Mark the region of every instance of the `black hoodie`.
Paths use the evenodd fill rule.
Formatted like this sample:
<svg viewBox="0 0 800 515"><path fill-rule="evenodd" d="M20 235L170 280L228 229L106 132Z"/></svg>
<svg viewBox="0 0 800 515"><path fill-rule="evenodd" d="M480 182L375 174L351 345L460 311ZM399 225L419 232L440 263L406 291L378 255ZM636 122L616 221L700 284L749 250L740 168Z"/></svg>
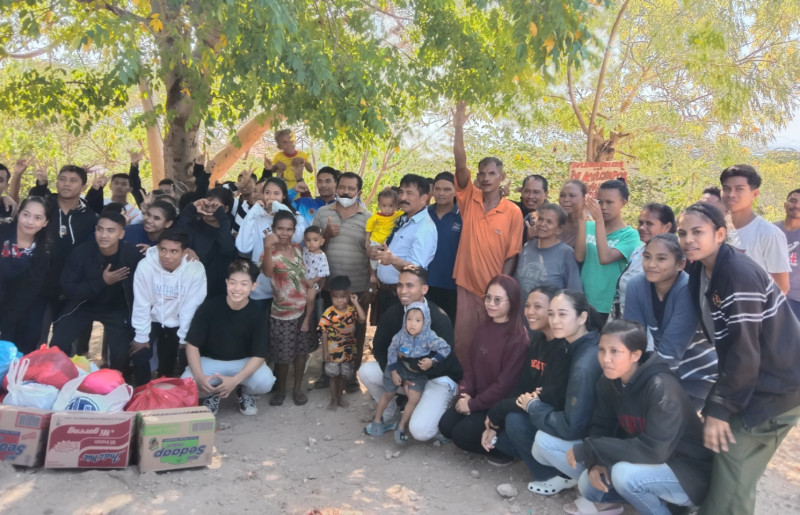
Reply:
<svg viewBox="0 0 800 515"><path fill-rule="evenodd" d="M710 480L712 454L703 444L703 426L675 375L671 371L667 362L655 353L648 353L627 385L623 385L620 379L610 380L602 376L597 383L597 396L590 429L590 436L574 447L575 459L589 468L595 465L610 467L619 462L628 462L634 464L668 464L694 505L699 506L706 496Z"/></svg>
<svg viewBox="0 0 800 515"><path fill-rule="evenodd" d="M45 283L50 285L46 290L49 297L58 297L61 291L59 286L61 272L68 256L75 247L91 240L91 236L97 224L98 215L88 208L86 203L83 199L79 199L78 207L65 213L58 206L57 195L50 192L46 185L38 185L30 190L29 196L40 196L46 198L52 207L52 215L46 227L49 232L52 245L52 264Z"/></svg>
<svg viewBox="0 0 800 515"><path fill-rule="evenodd" d="M553 406L556 411L563 411L564 407L571 360L568 343L563 339L558 338L548 341L542 331L530 331L530 338L526 360L519 378L510 396L496 403L489 411L488 416L493 425L503 428L506 415L513 412L527 413L516 405L516 399L523 393L533 392L537 388L542 388L539 398L544 402Z"/></svg>

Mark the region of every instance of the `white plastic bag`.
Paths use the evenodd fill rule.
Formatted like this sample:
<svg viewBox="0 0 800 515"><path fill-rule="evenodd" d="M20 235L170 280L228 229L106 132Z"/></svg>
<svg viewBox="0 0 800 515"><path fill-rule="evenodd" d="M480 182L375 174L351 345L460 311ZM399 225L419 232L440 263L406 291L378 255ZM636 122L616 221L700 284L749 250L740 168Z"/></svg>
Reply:
<svg viewBox="0 0 800 515"><path fill-rule="evenodd" d="M53 386L40 384L33 381L22 382L31 360L27 359L17 360L12 362L9 368L8 375L8 393L3 402L4 404L25 407L30 407L51 410L59 394L58 389Z"/></svg>
<svg viewBox="0 0 800 515"><path fill-rule="evenodd" d="M66 383L59 394L53 406L53 410L99 411L97 412L118 412L122 411L131 398L134 389L128 384L122 384L106 394L97 394L81 392L77 389L86 376L80 376Z"/></svg>

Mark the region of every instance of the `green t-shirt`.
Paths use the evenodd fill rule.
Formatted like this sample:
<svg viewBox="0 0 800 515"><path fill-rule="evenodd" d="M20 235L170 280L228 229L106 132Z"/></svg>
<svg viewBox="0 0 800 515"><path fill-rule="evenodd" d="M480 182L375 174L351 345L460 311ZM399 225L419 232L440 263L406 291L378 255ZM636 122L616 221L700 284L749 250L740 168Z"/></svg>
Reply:
<svg viewBox="0 0 800 515"><path fill-rule="evenodd" d="M642 244L637 231L629 226L625 227L607 235L609 247L617 250L625 257L615 262L603 265L599 263L596 241L595 221L586 221L586 255L581 270L581 280L585 294L590 304L600 313L610 313L616 289L616 282L628 263L628 259L635 249Z"/></svg>

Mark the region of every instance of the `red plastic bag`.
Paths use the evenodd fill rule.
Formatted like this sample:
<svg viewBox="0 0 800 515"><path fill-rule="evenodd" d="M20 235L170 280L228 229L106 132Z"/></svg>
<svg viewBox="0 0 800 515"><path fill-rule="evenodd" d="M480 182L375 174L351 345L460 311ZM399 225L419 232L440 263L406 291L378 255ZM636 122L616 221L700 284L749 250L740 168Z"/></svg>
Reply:
<svg viewBox="0 0 800 515"><path fill-rule="evenodd" d="M23 381L34 381L41 384L53 386L60 390L69 381L77 377L79 373L77 367L65 353L56 347L47 347L44 343L40 348L24 356L29 360L29 365ZM4 378L2 384L3 388L7 390L8 379Z"/></svg>
<svg viewBox="0 0 800 515"><path fill-rule="evenodd" d="M122 373L113 369L100 369L85 376L78 387L77 390L83 393L106 395L121 385L125 383Z"/></svg>
<svg viewBox="0 0 800 515"><path fill-rule="evenodd" d="M192 378L181 379L177 378L157 378L144 385L137 387L134 391L130 401L125 407L125 411L139 411L159 409L167 409L187 407L193 407L198 405L198 392L196 384Z"/></svg>

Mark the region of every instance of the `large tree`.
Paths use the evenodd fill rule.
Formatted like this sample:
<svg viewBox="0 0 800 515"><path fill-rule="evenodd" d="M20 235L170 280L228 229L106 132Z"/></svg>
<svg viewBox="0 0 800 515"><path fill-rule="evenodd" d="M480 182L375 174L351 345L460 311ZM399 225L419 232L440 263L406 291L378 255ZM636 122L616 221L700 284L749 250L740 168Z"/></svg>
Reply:
<svg viewBox="0 0 800 515"><path fill-rule="evenodd" d="M731 135L745 142L766 143L776 130L786 126L800 104L800 4L795 0L695 0L691 1L657 0L642 2L626 0L594 21L594 29L605 32L605 53L600 66L566 71L567 93L558 92L572 111L571 125L579 125L586 142L586 161L612 160L622 141L633 141L627 147L636 151L636 140L642 142L654 137L679 145Z"/></svg>
<svg viewBox="0 0 800 515"><path fill-rule="evenodd" d="M223 128L231 133L233 146L219 154L223 172L254 139L277 122L305 125L313 135L328 142L348 140L366 143L393 135L391 124L420 113L423 108L458 99L482 103L493 113L513 112L520 94L541 89L544 78L568 60L573 64L590 57L589 49L595 41L586 22L609 1L559 0L397 0L252 0L247 2L211 0L131 0L118 2L97 0L0 0L0 65L0 110L7 116L64 123L72 133L81 133L128 102L130 95L140 94L143 108L135 123L148 126L147 137L156 180L163 174L181 179L198 153L200 127Z"/></svg>

